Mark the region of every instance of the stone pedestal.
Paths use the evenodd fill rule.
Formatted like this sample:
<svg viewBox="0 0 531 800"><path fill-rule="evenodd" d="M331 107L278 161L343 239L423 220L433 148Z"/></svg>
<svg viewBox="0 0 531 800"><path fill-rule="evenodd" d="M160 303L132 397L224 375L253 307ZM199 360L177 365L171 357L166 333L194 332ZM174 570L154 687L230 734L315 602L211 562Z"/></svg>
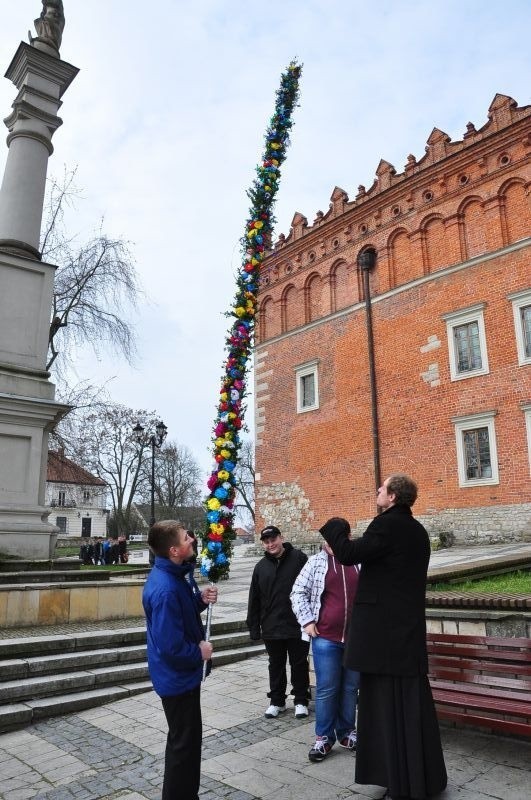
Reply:
<svg viewBox="0 0 531 800"><path fill-rule="evenodd" d="M55 402L55 387L50 381L46 366L55 267L40 261L39 243L48 159L52 150L51 139L56 129L62 124L57 112L61 104L60 98L77 73L78 69L42 49L21 43L6 74L19 89L12 112L7 119L9 152L0 194L0 553L35 559L47 559L53 556L58 529L47 522L49 511L44 505L49 432L69 407Z"/></svg>
<svg viewBox="0 0 531 800"><path fill-rule="evenodd" d="M0 392L0 551L5 554L34 559L53 559L58 529L47 522L50 511L44 507L44 495L49 431L61 415L69 408L51 401L25 398Z"/></svg>
<svg viewBox="0 0 531 800"><path fill-rule="evenodd" d="M44 494L49 430L69 407L54 402L55 388L45 370L50 313L55 267L44 263L7 253L0 254L0 552L27 558L52 558L58 529L47 523L49 510L44 507Z"/></svg>

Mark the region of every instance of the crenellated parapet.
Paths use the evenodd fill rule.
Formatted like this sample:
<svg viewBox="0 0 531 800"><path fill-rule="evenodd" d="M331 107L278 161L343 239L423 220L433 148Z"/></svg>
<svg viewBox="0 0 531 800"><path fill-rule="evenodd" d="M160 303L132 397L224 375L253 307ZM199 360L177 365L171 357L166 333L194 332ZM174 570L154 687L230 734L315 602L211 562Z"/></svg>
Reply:
<svg viewBox="0 0 531 800"><path fill-rule="evenodd" d="M424 156L418 162L414 155L409 154L403 172L397 174L395 167L390 163L381 159L375 171L376 177L371 187L367 190L361 184L353 201L349 201L347 192L336 186L330 198L329 211L325 214L318 210L313 226L309 226L306 218L298 212L294 216L290 232L287 236L281 234L275 246L276 250L303 236L311 233L314 228L366 203L392 188L400 186L403 190L403 183L414 176L420 176L427 171L432 172L435 165L478 145L493 135L523 120L528 120L531 115L531 106L519 107L514 99L506 95L496 94L488 110L488 122L477 131L472 122L468 122L462 141L452 142L448 134L437 128L433 129L427 140ZM440 188L448 188L445 181L440 183ZM441 191L432 193L434 198L435 194L440 195ZM508 162L504 161L501 166L505 166Z"/></svg>
<svg viewBox="0 0 531 800"><path fill-rule="evenodd" d="M357 254L366 247L374 248L378 255L378 268L371 277L373 292L382 292L432 272L499 248L530 235L529 204L531 133L531 106L518 107L516 101L505 95L497 94L490 105L486 124L478 130L469 122L462 140L454 142L444 131L434 128L428 138L422 159L409 154L403 171L398 173L393 165L382 159L377 167L375 180L368 189L360 185L352 201L344 189L336 186L331 194L328 212L318 211L311 225L301 212L295 213L288 236L281 234L261 268L260 299L260 341L264 340L361 301L362 292L356 268Z"/></svg>

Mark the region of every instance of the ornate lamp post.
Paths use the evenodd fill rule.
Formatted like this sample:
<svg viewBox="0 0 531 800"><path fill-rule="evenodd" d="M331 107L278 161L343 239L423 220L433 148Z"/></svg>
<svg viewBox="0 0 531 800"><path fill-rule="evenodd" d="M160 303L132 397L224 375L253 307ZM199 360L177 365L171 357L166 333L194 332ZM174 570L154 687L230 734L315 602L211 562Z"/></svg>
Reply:
<svg viewBox="0 0 531 800"><path fill-rule="evenodd" d="M151 447L151 505L150 528L155 522L155 453L156 449L160 449L167 435L167 426L160 420L155 427L156 433L146 437L145 428L138 422L133 429L137 442L142 445L148 443Z"/></svg>

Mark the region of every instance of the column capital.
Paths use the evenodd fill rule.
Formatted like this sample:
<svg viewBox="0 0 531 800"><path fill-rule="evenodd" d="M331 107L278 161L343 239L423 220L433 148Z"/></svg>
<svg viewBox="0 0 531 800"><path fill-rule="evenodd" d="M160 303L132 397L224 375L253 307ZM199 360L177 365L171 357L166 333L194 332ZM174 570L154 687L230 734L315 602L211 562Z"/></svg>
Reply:
<svg viewBox="0 0 531 800"><path fill-rule="evenodd" d="M35 76L50 82L51 95L60 99L80 70L69 63L54 57L28 44L21 42L4 76L12 81L19 90L25 85L34 85L36 89Z"/></svg>
<svg viewBox="0 0 531 800"><path fill-rule="evenodd" d="M9 131L7 141L8 147L16 136L27 136L44 144L50 155L53 151L51 139L56 129L62 125L62 121L57 112L62 104L60 99L78 72L77 68L22 42L21 42L5 75L17 88L19 92L12 106L12 112L3 120Z"/></svg>
<svg viewBox="0 0 531 800"><path fill-rule="evenodd" d="M52 140L53 135L62 122L57 113L62 103L61 97L79 72L78 68L34 46L21 42L9 66L5 75L18 88L18 94L12 106L12 111L4 121L9 131L7 142L9 150L0 195L0 251L17 253L39 259L39 245L48 158L53 151Z"/></svg>

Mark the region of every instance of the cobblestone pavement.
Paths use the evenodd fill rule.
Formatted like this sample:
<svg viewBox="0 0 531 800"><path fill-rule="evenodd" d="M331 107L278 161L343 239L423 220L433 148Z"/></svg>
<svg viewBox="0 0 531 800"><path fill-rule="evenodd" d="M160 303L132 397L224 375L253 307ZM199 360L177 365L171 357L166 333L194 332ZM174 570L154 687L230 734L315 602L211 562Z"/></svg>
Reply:
<svg viewBox="0 0 531 800"><path fill-rule="evenodd" d="M312 765L306 756L313 741L313 713L309 720L295 720L291 708L278 720L267 720L262 716L266 706L267 661L264 656L216 669L204 685L202 695L204 730L201 800L251 800L256 797L278 800L338 800L352 797L361 800L382 797L382 788L356 785L354 781L355 755L336 747L324 762ZM0 735L0 800L156 800L160 799L166 726L159 699L152 692L79 713L46 720L23 730ZM531 757L531 743L459 730L443 729L443 740L450 784L440 800L528 800Z"/></svg>
<svg viewBox="0 0 531 800"><path fill-rule="evenodd" d="M256 797L271 800L330 800L379 798L384 793L381 787L358 786L354 781L355 755L336 747L324 762L312 765L306 756L313 741L313 713L309 720L295 720L291 707L279 720L267 720L262 716L267 704L267 659L263 656L215 669L202 688L202 700L204 731L201 800L251 800ZM160 702L154 693L146 693L71 715L49 719L19 731L0 735L0 800L159 800L161 792L166 725ZM462 730L442 729L442 734L450 785L439 800L529 800L531 743ZM236 551L230 579L220 585L220 601L215 608L214 622L245 618L250 573L258 555L243 545ZM484 548L453 548L432 554L432 565L457 563L484 556ZM3 637L33 636L93 629L95 625L84 624L8 630L0 633ZM105 623L105 628L142 624L140 619ZM493 556L503 556L509 546L500 546Z"/></svg>

